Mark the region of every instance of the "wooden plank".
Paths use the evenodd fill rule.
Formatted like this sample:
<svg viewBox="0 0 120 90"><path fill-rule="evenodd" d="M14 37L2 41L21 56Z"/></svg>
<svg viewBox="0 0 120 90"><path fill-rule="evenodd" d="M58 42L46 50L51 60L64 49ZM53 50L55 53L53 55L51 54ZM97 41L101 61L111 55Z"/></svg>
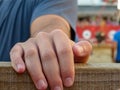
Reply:
<svg viewBox="0 0 120 90"><path fill-rule="evenodd" d="M107 64L101 63L92 64L88 63L90 64L75 64L75 72L76 70L75 82L73 86L69 88L65 88L64 90L116 90L120 89L120 64L110 63L105 63ZM17 74L12 68L9 62L5 63L6 62L0 62L0 90L36 90L36 89L32 81L27 72L26 72L23 74Z"/></svg>

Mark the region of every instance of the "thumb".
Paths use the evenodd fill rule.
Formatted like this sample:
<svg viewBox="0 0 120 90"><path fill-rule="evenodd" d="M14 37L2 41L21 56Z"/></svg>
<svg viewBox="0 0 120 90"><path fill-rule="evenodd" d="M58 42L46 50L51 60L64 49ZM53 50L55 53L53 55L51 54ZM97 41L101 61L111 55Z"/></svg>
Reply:
<svg viewBox="0 0 120 90"><path fill-rule="evenodd" d="M88 61L88 57L89 57L92 51L92 46L90 42L85 40L81 40L83 41L80 41L76 43L72 44L72 48L74 56L75 62L84 63L86 63Z"/></svg>

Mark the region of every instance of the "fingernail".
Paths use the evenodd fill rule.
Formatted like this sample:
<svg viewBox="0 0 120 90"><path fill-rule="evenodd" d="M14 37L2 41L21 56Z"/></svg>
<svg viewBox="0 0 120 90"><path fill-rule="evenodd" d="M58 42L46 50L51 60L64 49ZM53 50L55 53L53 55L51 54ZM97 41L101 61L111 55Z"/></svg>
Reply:
<svg viewBox="0 0 120 90"><path fill-rule="evenodd" d="M84 49L80 46L79 45L75 45L76 49L78 49L79 52L78 52L80 56L83 52L84 54Z"/></svg>
<svg viewBox="0 0 120 90"><path fill-rule="evenodd" d="M24 67L20 64L17 64L17 66L18 70Z"/></svg>
<svg viewBox="0 0 120 90"><path fill-rule="evenodd" d="M66 78L64 83L65 85L65 86L69 87L73 85L73 79L69 77L67 78Z"/></svg>
<svg viewBox="0 0 120 90"><path fill-rule="evenodd" d="M36 85L37 89L38 89L42 90L47 88L47 86L43 80L39 80Z"/></svg>
<svg viewBox="0 0 120 90"><path fill-rule="evenodd" d="M19 64L17 64L17 68L18 72L22 72L24 68L23 65Z"/></svg>
<svg viewBox="0 0 120 90"><path fill-rule="evenodd" d="M62 90L61 87L57 86L53 89L56 90Z"/></svg>

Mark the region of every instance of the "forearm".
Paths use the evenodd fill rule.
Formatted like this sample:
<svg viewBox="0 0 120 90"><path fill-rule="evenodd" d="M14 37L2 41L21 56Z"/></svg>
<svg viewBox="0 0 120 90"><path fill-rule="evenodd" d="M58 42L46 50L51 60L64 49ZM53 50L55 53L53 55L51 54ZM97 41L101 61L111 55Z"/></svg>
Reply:
<svg viewBox="0 0 120 90"><path fill-rule="evenodd" d="M114 58L114 54L115 50L112 46L111 53L111 57Z"/></svg>
<svg viewBox="0 0 120 90"><path fill-rule="evenodd" d="M70 37L70 27L67 21L61 17L56 15L45 15L43 16L42 16L33 21L32 25L31 26L31 37L35 37L39 32L48 32L49 33L54 30L59 29L63 31L65 33L66 33L67 36Z"/></svg>
<svg viewBox="0 0 120 90"><path fill-rule="evenodd" d="M117 43L116 42L112 42L111 51L111 56L113 60L115 57L115 52L117 47Z"/></svg>

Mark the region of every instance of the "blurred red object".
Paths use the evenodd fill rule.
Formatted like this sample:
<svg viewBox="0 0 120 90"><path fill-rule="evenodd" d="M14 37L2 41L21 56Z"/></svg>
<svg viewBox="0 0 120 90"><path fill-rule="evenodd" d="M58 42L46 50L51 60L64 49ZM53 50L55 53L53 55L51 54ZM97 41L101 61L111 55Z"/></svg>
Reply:
<svg viewBox="0 0 120 90"><path fill-rule="evenodd" d="M105 32L106 42L110 42L112 40L112 36L110 35L112 35L118 30L120 30L120 26L111 25L107 25L101 28L100 26L96 26L90 25L88 26L83 27L77 26L76 28L76 32L77 34L79 39L84 39L85 37L84 36L84 32L86 32L86 37L89 37L86 39L92 40L97 38L95 36L97 32L102 31L104 34ZM101 30L102 29L104 30ZM87 36L88 35L90 36Z"/></svg>
<svg viewBox="0 0 120 90"><path fill-rule="evenodd" d="M111 3L117 2L117 0L103 0L104 2Z"/></svg>

